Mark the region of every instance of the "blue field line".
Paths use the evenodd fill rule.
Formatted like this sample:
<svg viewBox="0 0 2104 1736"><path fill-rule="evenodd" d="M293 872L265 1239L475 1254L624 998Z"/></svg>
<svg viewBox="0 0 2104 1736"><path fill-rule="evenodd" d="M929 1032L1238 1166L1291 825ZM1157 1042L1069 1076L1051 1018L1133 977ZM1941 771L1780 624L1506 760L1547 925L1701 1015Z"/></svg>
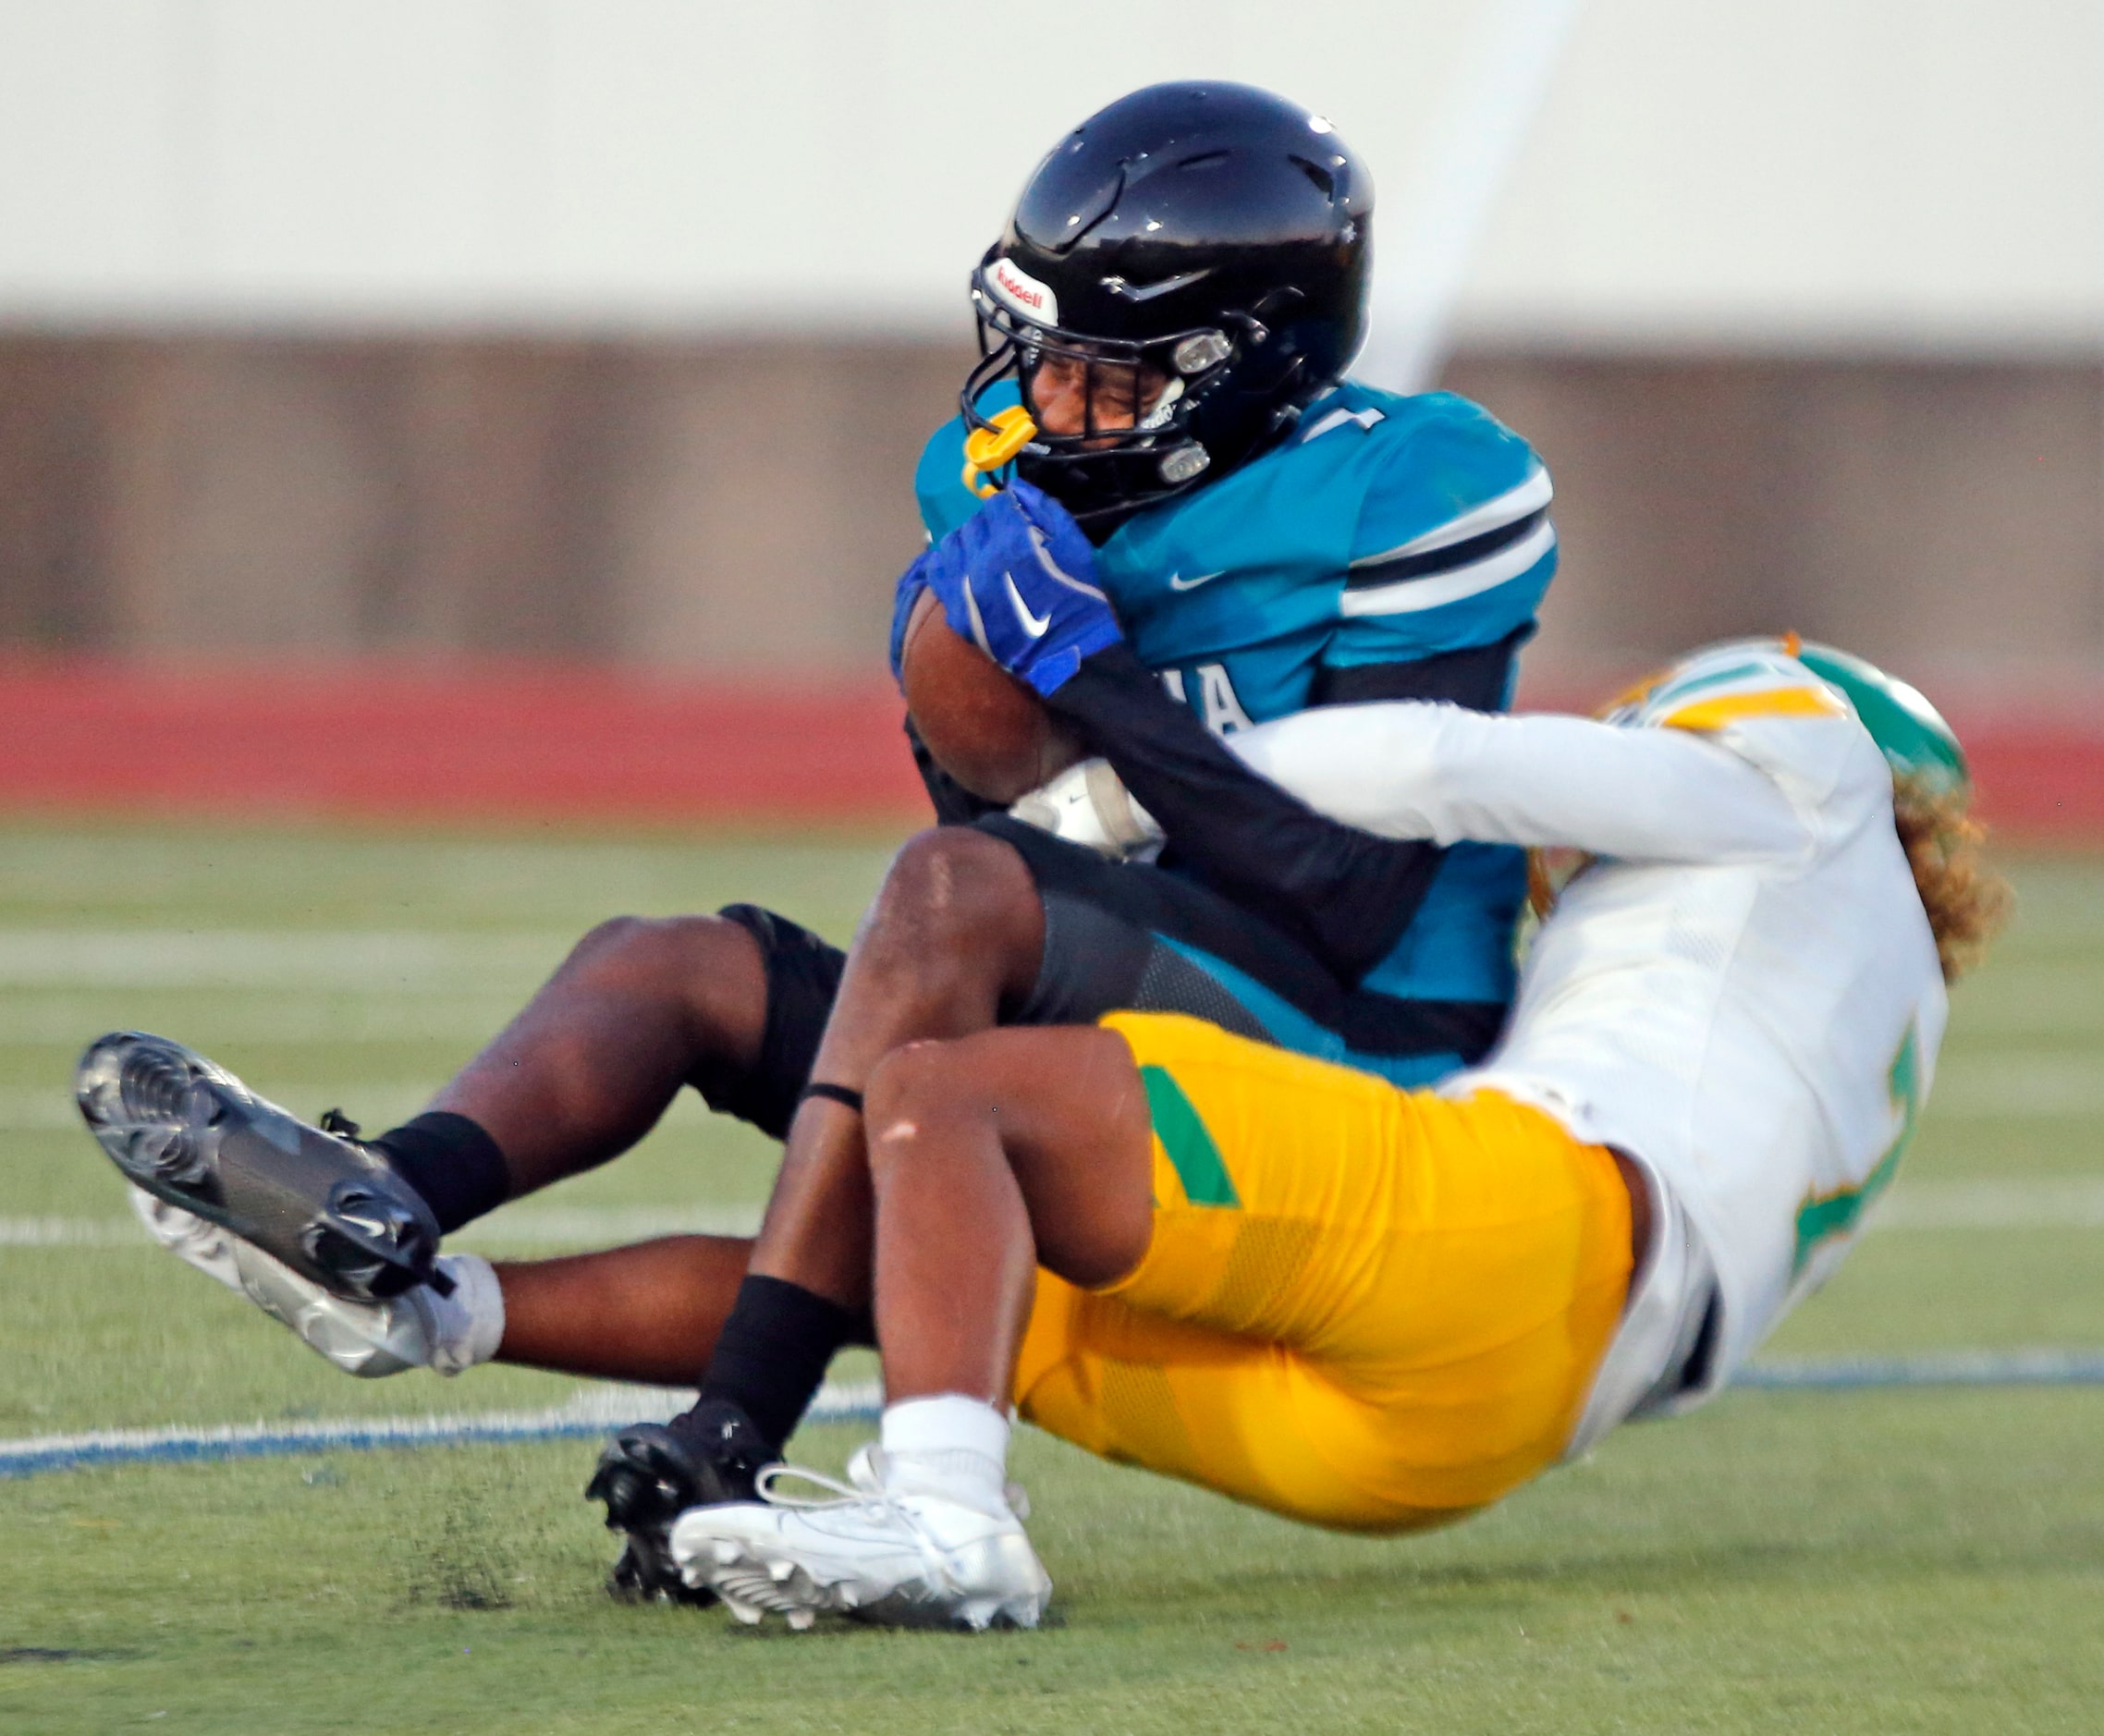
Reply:
<svg viewBox="0 0 2104 1736"><path fill-rule="evenodd" d="M691 1390L595 1385L561 1407L544 1410L443 1415L349 1418L204 1427L112 1430L0 1442L0 1479L117 1464L198 1462L372 1449L569 1439L599 1439L630 1423L665 1420L691 1403ZM881 1389L872 1382L824 1387L807 1416L813 1423L873 1422L881 1409Z"/></svg>
<svg viewBox="0 0 2104 1736"><path fill-rule="evenodd" d="M1904 1356L1767 1360L1746 1365L1733 1378L1733 1386L1767 1389L1857 1390L1901 1388L1959 1387L2083 1386L2104 1384L2104 1352L2049 1350L2002 1351L1964 1351Z"/></svg>
<svg viewBox="0 0 2104 1736"><path fill-rule="evenodd" d="M116 1430L0 1441L0 1479L118 1464L209 1462L250 1458L503 1442L597 1439L631 1422L665 1420L691 1402L691 1391L606 1386L589 1388L564 1406L539 1411L322 1420L194 1428ZM2080 1387L2104 1385L2104 1352L2037 1350L2004 1352L1960 1351L1901 1357L1774 1360L1750 1364L1733 1378L1734 1387L1770 1390L1850 1391L1933 1388ZM881 1389L875 1382L825 1387L808 1416L813 1423L873 1423L881 1409Z"/></svg>

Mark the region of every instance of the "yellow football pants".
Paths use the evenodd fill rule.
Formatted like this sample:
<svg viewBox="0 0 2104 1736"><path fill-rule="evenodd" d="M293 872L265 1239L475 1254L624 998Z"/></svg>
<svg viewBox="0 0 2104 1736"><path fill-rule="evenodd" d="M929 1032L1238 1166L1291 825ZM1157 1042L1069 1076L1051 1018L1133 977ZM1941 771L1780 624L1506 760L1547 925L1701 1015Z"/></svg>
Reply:
<svg viewBox="0 0 2104 1736"><path fill-rule="evenodd" d="M1128 1278L1093 1292L1042 1273L1013 1389L1022 1416L1096 1454L1194 1482L1298 1520L1339 1528L1398 1532L1451 1522L1497 1499L1560 1457L1617 1324L1631 1270L1630 1198L1609 1152L1577 1142L1547 1115L1490 1091L1456 1102L1246 1040L1181 1015L1116 1013L1101 1021L1129 1041L1146 1087L1154 1123L1155 1228L1147 1254Z"/></svg>

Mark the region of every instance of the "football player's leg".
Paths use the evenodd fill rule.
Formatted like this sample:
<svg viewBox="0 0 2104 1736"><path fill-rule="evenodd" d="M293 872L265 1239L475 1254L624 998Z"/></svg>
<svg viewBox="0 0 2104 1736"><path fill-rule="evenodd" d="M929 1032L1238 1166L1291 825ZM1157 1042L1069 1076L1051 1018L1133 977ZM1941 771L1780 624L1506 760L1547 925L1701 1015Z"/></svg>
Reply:
<svg viewBox="0 0 2104 1736"><path fill-rule="evenodd" d="M609 920L586 935L521 1011L436 1096L423 1114L373 1142L429 1202L443 1229L450 1230L500 1204L603 1163L629 1149L654 1126L683 1084L739 1081L758 1066L767 1029L772 954L766 928L728 916Z"/></svg>
<svg viewBox="0 0 2104 1736"><path fill-rule="evenodd" d="M971 830L952 828L922 835L901 850L862 926L811 1070L812 1080L853 1099L882 1056L903 1042L970 1033L994 1024L1004 1000L1026 990L1036 970L1042 920L1029 879L1012 850ZM861 1116L851 1102L814 1094L802 1101L790 1126L781 1168L752 1258L752 1282L719 1346L704 1393L740 1404L777 1445L794 1424L840 1338L824 1343L812 1334L851 1330L869 1300L871 1205Z"/></svg>
<svg viewBox="0 0 2104 1736"><path fill-rule="evenodd" d="M513 1267L501 1286L475 1256L435 1256L437 1236L497 1200L602 1160L634 1139L682 1082L694 1084L715 1106L780 1133L809 1069L845 956L794 924L751 907L732 907L723 917L608 923L586 938L514 1023L411 1124L368 1142L340 1120L326 1134L256 1098L223 1070L170 1042L122 1033L93 1046L81 1070L81 1106L104 1146L145 1192L149 1229L165 1247L244 1293L338 1366L366 1376L423 1363L449 1373L487 1358L502 1336L519 1360L581 1372L691 1379L707 1359L749 1244L701 1257L711 1239L680 1239L684 1252L634 1270L648 1307L617 1308L609 1271L598 1263ZM513 1290L510 1332L504 1326L505 1290ZM685 1273L684 1296L661 1283ZM470 1267L459 1296L444 1293Z"/></svg>
<svg viewBox="0 0 2104 1736"><path fill-rule="evenodd" d="M491 1360L586 1377L673 1386L690 1383L713 1347L750 1259L751 1239L687 1234L547 1260L489 1263L476 1254L440 1254L434 1264L448 1288L418 1283L383 1300L347 1299L303 1276L246 1239L134 1187L130 1203L155 1242L255 1304L340 1370L366 1379L425 1366L448 1376Z"/></svg>
<svg viewBox="0 0 2104 1736"><path fill-rule="evenodd" d="M899 851L856 938L811 1074L813 1081L849 1095L859 1094L878 1060L903 1043L966 1034L994 1025L1005 1002L1019 1001L1034 982L1043 939L1043 916L1030 875L1011 847L968 828L948 828L922 834ZM869 1295L870 1219L861 1117L850 1104L823 1094L805 1099L790 1127L782 1168L754 1253L753 1272L796 1284L850 1309L865 1306Z"/></svg>
<svg viewBox="0 0 2104 1736"><path fill-rule="evenodd" d="M752 1245L747 1239L683 1234L593 1253L531 1262L497 1262L493 1268L502 1291L503 1327L495 1360L584 1376L667 1386L689 1385L706 1362L747 1269Z"/></svg>
<svg viewBox="0 0 2104 1736"><path fill-rule="evenodd" d="M859 1457L848 1499L826 1508L754 1503L690 1510L672 1530L672 1548L694 1583L706 1583L748 1620L773 1608L802 1622L819 1609L979 1627L1000 1619L1035 1626L1051 1590L1006 1489L1007 1393L1040 1261L1090 1282L1112 1281L1141 1260L1149 1237L1151 1167L1146 1100L1125 1043L1110 1032L1072 1028L986 1033L960 1043L921 1043L892 1052L872 1074L866 1094L868 1160L875 1205L875 1298L887 1396L882 1454Z"/></svg>
<svg viewBox="0 0 2104 1736"><path fill-rule="evenodd" d="M1150 1124L1143 1080L1121 1036L1095 1027L991 1032L964 1043L912 1045L887 1056L871 1086L868 1159L876 1203L875 1316L887 1394L898 1401L957 1392L990 1404L1006 1401L1040 1265L1081 1285L1112 1284L1140 1264L1153 1233Z"/></svg>
<svg viewBox="0 0 2104 1736"><path fill-rule="evenodd" d="M901 850L860 930L808 1077L848 1098L813 1094L798 1106L751 1267L706 1363L696 1406L668 1424L645 1424L619 1432L604 1450L589 1492L607 1504L607 1523L651 1549L674 1516L698 1502L749 1492L752 1472L777 1454L816 1391L834 1353L847 1342L866 1341L872 1204L857 1097L873 1066L889 1048L919 1037L953 1035L992 1025L1005 1002L1026 991L1036 972L1042 922L1029 877L1012 849L967 828L948 828L921 835Z"/></svg>
<svg viewBox="0 0 2104 1736"><path fill-rule="evenodd" d="M167 1203L247 1238L307 1278L359 1300L381 1299L428 1275L437 1239L512 1197L612 1157L648 1130L683 1082L748 1075L767 1056L771 962L748 926L721 917L608 923L585 938L518 1018L419 1117L371 1140L334 1112L314 1128L258 1097L226 1070L173 1040L116 1032L92 1045L77 1073L76 1097L92 1133L132 1181Z"/></svg>

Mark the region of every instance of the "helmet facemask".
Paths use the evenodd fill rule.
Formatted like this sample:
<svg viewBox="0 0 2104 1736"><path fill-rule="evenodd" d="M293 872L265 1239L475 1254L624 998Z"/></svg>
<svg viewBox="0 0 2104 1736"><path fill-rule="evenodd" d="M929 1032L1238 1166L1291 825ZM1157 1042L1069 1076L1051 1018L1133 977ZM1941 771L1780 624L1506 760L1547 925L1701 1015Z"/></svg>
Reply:
<svg viewBox="0 0 2104 1736"><path fill-rule="evenodd" d="M1268 336L1262 323L1249 314L1229 314L1217 325L1197 326L1141 338L1105 338L1029 320L1008 308L991 287L984 265L973 275L972 297L982 359L966 380L960 401L968 431L992 431L1000 426L978 407L982 395L1003 380L1015 379L1034 430L1012 461L1015 473L1063 503L1085 529L1107 531L1133 512L1184 492L1208 475L1217 456L1201 440L1207 403L1229 387L1250 348ZM1078 376L1082 427L1055 433L1044 427L1037 383L1047 367L1066 368Z"/></svg>

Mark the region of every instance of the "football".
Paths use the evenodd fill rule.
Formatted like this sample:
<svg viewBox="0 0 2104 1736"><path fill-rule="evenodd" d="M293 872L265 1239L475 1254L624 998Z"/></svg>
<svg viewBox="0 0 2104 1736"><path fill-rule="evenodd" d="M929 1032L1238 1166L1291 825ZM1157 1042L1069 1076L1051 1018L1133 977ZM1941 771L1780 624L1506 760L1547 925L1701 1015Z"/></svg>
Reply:
<svg viewBox="0 0 2104 1736"><path fill-rule="evenodd" d="M985 800L1007 805L1086 756L1079 739L1058 722L1031 690L950 628L933 592L923 591L910 616L901 648L902 684L910 715L936 762L967 789Z"/></svg>

